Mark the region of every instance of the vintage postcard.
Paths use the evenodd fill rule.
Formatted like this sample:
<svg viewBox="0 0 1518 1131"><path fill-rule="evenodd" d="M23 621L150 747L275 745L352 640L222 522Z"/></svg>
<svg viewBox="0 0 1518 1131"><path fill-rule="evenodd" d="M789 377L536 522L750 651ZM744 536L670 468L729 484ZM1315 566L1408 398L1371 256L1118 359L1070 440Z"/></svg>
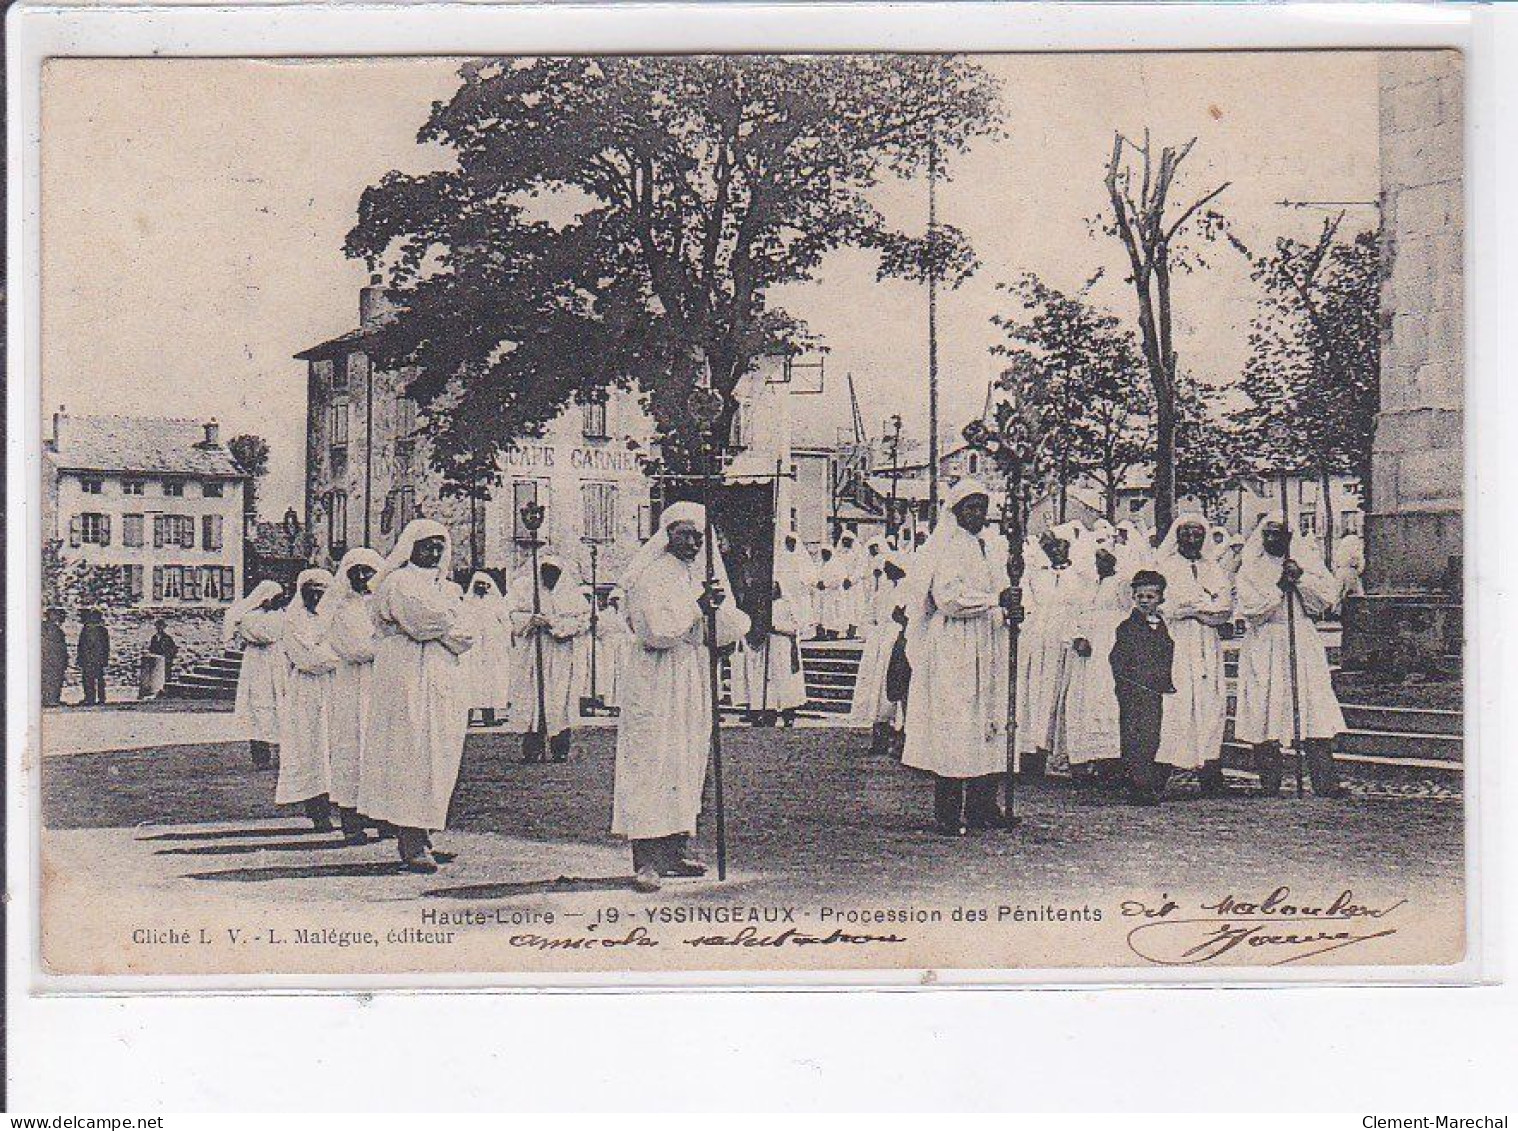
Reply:
<svg viewBox="0 0 1518 1131"><path fill-rule="evenodd" d="M465 58L56 58L43 65L41 115L40 949L49 975L472 975L508 981L679 977L1001 979L1023 971L1212 979L1460 965L1468 948L1463 693L1464 67L1455 50L1043 54L583 55Z"/></svg>

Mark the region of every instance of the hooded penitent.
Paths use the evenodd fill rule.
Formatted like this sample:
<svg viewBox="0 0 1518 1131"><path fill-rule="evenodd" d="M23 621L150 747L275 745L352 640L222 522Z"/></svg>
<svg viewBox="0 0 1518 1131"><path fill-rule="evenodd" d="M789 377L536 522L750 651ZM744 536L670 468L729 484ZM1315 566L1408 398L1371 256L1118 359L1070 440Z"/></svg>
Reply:
<svg viewBox="0 0 1518 1131"><path fill-rule="evenodd" d="M331 793L330 715L333 675L338 659L327 643L328 618L306 606L305 588L318 587L324 597L333 584L333 575L322 569L306 569L298 575L293 599L286 610L282 645L289 664L288 680L280 718L280 752L278 781L275 794L276 804L294 804Z"/></svg>
<svg viewBox="0 0 1518 1131"><path fill-rule="evenodd" d="M1260 520L1244 546L1236 578L1238 615L1247 623L1240 651L1235 735L1240 741L1253 744L1272 740L1290 746L1294 740L1290 658L1294 634L1297 677L1297 705L1302 739L1329 739L1348 729L1333 686L1325 645L1312 617L1325 613L1338 598L1338 585L1320 558L1313 538L1292 538L1287 554L1303 569L1294 594L1294 625L1288 626L1287 595L1279 586L1285 559L1265 552L1264 527L1277 518L1267 515Z"/></svg>
<svg viewBox="0 0 1518 1131"><path fill-rule="evenodd" d="M988 544L987 532L972 533L962 526L955 509L972 497L990 498L985 486L966 477L950 487L939 524L912 562L903 602L908 619L907 650L913 669L903 763L947 778L966 779L999 773L1006 767L1005 730L1008 687L1006 629L999 598L1008 585L1005 557Z"/></svg>
<svg viewBox="0 0 1518 1131"><path fill-rule="evenodd" d="M1227 570L1207 557L1206 539L1211 526L1201 512L1186 508L1176 518L1156 553L1154 568L1166 578L1167 585L1161 612L1167 622L1174 647L1172 678L1176 693L1165 696L1158 761L1178 768L1193 769L1220 758L1227 708L1222 644L1218 629L1231 618L1233 599L1232 582ZM1199 558L1191 560L1180 553L1177 543L1179 531L1187 527L1199 530L1204 538Z"/></svg>
<svg viewBox="0 0 1518 1131"><path fill-rule="evenodd" d="M360 768L371 701L373 663L377 641L373 612L373 578L367 594L355 591L349 571L364 565L378 573L386 565L383 557L371 548L355 548L346 553L337 569L335 579L318 608L327 625L327 643L338 660L333 676L330 712L330 737L332 772L331 799L336 804L349 810L357 807Z"/></svg>
<svg viewBox="0 0 1518 1131"><path fill-rule="evenodd" d="M543 702L547 733L552 736L570 728L579 715L579 697L588 678L582 667L587 654L582 651L580 638L589 632L590 610L583 586L569 563L551 552L540 555L536 595L531 568L513 582L509 602L509 616L513 639L513 675L510 697L512 712L509 728L513 733L527 734L538 730L538 660L540 639L543 665ZM547 630L539 632L529 627L534 614L548 618ZM552 567L560 572L553 588L549 588L542 575Z"/></svg>
<svg viewBox="0 0 1518 1131"><path fill-rule="evenodd" d="M242 653L234 709L234 720L241 736L251 740L272 743L279 743L279 713L287 678L287 662L279 645L284 630L285 610L263 608L266 604L283 594L283 587L271 580L263 580L249 594L229 608L224 623L224 639L230 645L242 645Z"/></svg>
<svg viewBox="0 0 1518 1131"><path fill-rule="evenodd" d="M462 618L461 590L446 577L451 555L451 538L442 524L421 518L406 526L378 582L374 605L379 640L375 652L371 706L360 776L358 809L366 816L407 828L442 829L459 770L467 722L459 657L473 644ZM410 561L417 543L432 538L443 539L443 555L438 565L423 567Z"/></svg>
<svg viewBox="0 0 1518 1131"><path fill-rule="evenodd" d="M697 504L681 502L664 509L658 529L634 555L620 582L626 596L625 615L632 635L621 683L621 713L618 730L612 832L634 839L650 839L693 832L699 812L710 739L711 711L705 615L699 603L707 575L708 551L713 573L728 594L715 615L717 647L735 644L749 629L749 618L737 609L725 584L726 572L718 546L704 546L693 562L683 562L670 549L670 528L681 522L705 531L705 510Z"/></svg>

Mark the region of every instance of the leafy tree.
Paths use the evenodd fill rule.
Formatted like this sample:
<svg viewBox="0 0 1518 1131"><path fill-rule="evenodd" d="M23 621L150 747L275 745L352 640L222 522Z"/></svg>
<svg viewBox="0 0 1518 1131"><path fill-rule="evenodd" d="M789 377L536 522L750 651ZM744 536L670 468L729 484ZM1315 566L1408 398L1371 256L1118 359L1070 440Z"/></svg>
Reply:
<svg viewBox="0 0 1518 1131"><path fill-rule="evenodd" d="M244 513L251 516L257 514L256 493L258 481L268 473L270 450L268 442L261 437L251 434L241 434L230 439L227 443L228 452L237 468L250 478L245 488L244 503Z"/></svg>
<svg viewBox="0 0 1518 1131"><path fill-rule="evenodd" d="M1240 385L1251 402L1234 416L1257 455L1257 473L1266 476L1294 473L1316 476L1324 502L1324 556L1331 561L1334 526L1329 491L1332 475L1354 475L1368 491L1375 417L1379 409L1380 327L1380 234L1365 230L1346 240L1339 238L1343 214L1327 220L1312 243L1280 237L1269 255L1254 257L1254 277L1264 288L1264 299L1251 327L1251 354Z"/></svg>
<svg viewBox="0 0 1518 1131"><path fill-rule="evenodd" d="M1042 423L1033 474L1057 487L1059 520L1066 518L1066 492L1070 482L1087 476L1100 486L1108 519L1115 519L1117 492L1131 468L1143 461L1152 449L1151 403L1133 337L1114 316L1098 309L1080 294L1067 294L1026 273L1016 281L998 288L1017 300L1023 313L1015 317L995 316L992 321L1004 330L1008 341L993 347L994 353L1011 359L999 384L1016 392L1018 402L1037 409Z"/></svg>
<svg viewBox="0 0 1518 1131"><path fill-rule="evenodd" d="M466 493L495 478L495 454L521 436L538 431L567 405L621 387L638 389L654 420L666 464L687 465L700 439L687 410L690 390L706 378L725 396L761 353L797 349L807 341L806 328L768 298L773 287L812 278L826 253L848 245L878 250L887 275L934 270L941 279L964 266L968 245L942 225L931 242L890 231L868 195L884 177L915 174L932 150L954 151L997 129L999 91L989 73L963 56L849 56L579 57L482 59L463 65L453 98L435 104L418 141L448 151L449 165L420 176L391 172L365 191L345 251L387 276L400 310L375 345L375 360L386 367L419 366L410 390L427 408L433 460L453 488ZM729 396L712 433L726 435L734 407Z"/></svg>
<svg viewBox="0 0 1518 1131"><path fill-rule="evenodd" d="M1226 491L1251 469L1244 441L1234 421L1223 405L1221 391L1182 373L1177 386L1176 471L1176 496L1197 500L1208 515L1216 518Z"/></svg>
<svg viewBox="0 0 1518 1131"><path fill-rule="evenodd" d="M106 608L124 606L130 602L130 590L124 567L94 564L75 559L71 560L62 553L62 540L50 539L43 544L42 601L44 608L58 607L77 611L87 608Z"/></svg>

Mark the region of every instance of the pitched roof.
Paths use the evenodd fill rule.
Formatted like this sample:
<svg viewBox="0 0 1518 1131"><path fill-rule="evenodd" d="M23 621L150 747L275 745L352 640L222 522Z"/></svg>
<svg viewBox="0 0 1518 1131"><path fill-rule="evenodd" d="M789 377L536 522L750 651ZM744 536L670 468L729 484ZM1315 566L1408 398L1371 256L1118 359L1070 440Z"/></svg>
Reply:
<svg viewBox="0 0 1518 1131"><path fill-rule="evenodd" d="M245 478L223 444L205 445L205 423L194 419L120 416L113 415L87 416L62 415L60 421L63 442L53 439L47 445L51 457L58 469L153 474L179 474L239 478Z"/></svg>

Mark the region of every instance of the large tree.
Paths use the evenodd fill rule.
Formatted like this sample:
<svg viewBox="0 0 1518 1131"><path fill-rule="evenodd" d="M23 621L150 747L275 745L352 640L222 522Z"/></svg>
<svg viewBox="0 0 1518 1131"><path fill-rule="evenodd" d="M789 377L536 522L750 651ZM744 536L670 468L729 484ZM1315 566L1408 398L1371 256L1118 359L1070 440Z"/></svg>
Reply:
<svg viewBox="0 0 1518 1131"><path fill-rule="evenodd" d="M1343 214L1326 220L1312 241L1279 238L1270 254L1253 257L1255 276L1265 295L1251 328L1251 352L1241 383L1250 403L1235 414L1239 425L1252 443L1259 475L1304 474L1318 479L1324 510L1323 534L1325 557L1332 562L1334 519L1330 489L1333 475L1356 475L1368 491L1375 417L1379 408L1380 238L1376 231L1363 231L1341 239Z"/></svg>
<svg viewBox="0 0 1518 1131"><path fill-rule="evenodd" d="M449 165L419 176L393 172L365 191L345 250L387 275L400 309L374 348L381 365L419 367L411 391L427 406L436 462L456 488L470 490L493 476L498 449L541 427L567 405L621 386L639 389L654 419L666 464L685 465L698 438L686 411L690 392L708 373L715 390L728 395L757 356L804 345L806 329L768 297L777 285L811 279L828 252L848 245L878 249L885 271L912 275L929 262L940 277L970 255L960 234L939 224L933 245L890 230L869 197L882 178L919 172L932 149L951 152L998 128L999 91L989 73L963 56L848 56L576 57L486 59L467 63L453 98L435 104L418 140L448 151ZM733 409L730 397L713 431L724 435Z"/></svg>
<svg viewBox="0 0 1518 1131"><path fill-rule="evenodd" d="M1185 241L1199 229L1207 237L1221 228L1221 215L1206 207L1228 188L1228 181L1183 203L1176 203L1177 176L1196 143L1196 137L1179 147L1157 147L1146 128L1140 144L1116 132L1104 180L1112 213L1103 227L1121 241L1130 265L1128 280L1135 290L1143 355L1154 399L1156 432L1154 477L1155 531L1163 537L1173 520L1176 497L1178 362L1173 333L1173 280L1175 272L1187 270L1195 260Z"/></svg>
<svg viewBox="0 0 1518 1131"><path fill-rule="evenodd" d="M1058 518L1065 520L1067 487L1076 479L1089 478L1100 486L1108 519L1115 518L1117 493L1131 468L1147 458L1152 446L1151 404L1135 342L1116 317L1096 307L1082 294L1066 294L1030 273L998 288L1017 301L1019 312L991 319L1004 331L1007 340L992 347L992 352L1010 360L999 385L1015 393L1018 403L1037 409L1041 425L1035 464L1029 471L1037 478L1052 484L1058 493Z"/></svg>
<svg viewBox="0 0 1518 1131"><path fill-rule="evenodd" d="M227 443L228 452L237 468L249 477L244 496L244 514L250 517L257 516L256 500L258 483L269 472L270 448L265 438L252 434L241 434L230 439Z"/></svg>

